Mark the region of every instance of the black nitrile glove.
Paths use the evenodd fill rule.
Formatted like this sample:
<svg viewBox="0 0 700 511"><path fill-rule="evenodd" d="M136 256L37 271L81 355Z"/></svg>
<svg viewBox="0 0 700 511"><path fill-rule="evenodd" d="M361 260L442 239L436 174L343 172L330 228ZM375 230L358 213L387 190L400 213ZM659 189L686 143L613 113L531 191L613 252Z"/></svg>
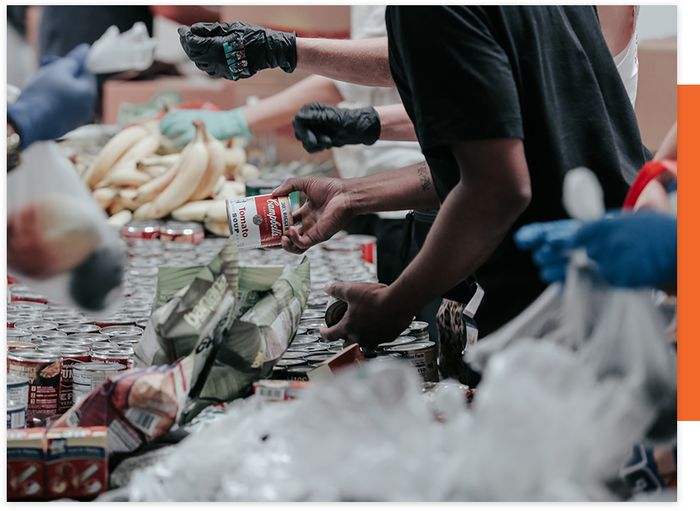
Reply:
<svg viewBox="0 0 700 511"><path fill-rule="evenodd" d="M379 139L381 128L379 115L373 107L369 107L354 109L348 109L314 103L303 106L295 116L293 123L296 138L302 142L304 148L311 153L334 147L359 144L372 145Z"/></svg>
<svg viewBox="0 0 700 511"><path fill-rule="evenodd" d="M258 70L278 67L289 73L293 72L297 62L295 33L270 30L259 26L240 22L231 23L196 23L189 28L183 27L178 28L181 45L188 56L199 68L212 76L236 80L253 76Z"/></svg>

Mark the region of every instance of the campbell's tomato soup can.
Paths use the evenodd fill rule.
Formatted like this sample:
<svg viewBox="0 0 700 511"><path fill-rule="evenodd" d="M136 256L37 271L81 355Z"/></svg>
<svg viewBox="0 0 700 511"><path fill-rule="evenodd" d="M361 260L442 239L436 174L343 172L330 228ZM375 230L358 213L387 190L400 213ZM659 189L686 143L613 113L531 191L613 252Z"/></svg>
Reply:
<svg viewBox="0 0 700 511"><path fill-rule="evenodd" d="M29 331L35 334L41 333L57 329L58 325L57 323L39 320L31 320L29 321L19 321L15 322L15 328Z"/></svg>
<svg viewBox="0 0 700 511"><path fill-rule="evenodd" d="M109 336L96 332L92 332L90 333L75 333L68 336L67 340L70 342L76 342L80 341L85 342L91 344L103 341L109 341Z"/></svg>
<svg viewBox="0 0 700 511"><path fill-rule="evenodd" d="M270 195L261 195L239 199L231 199L226 201L227 213L229 225L232 234L235 238L239 248L264 248L280 246L282 236L288 232L289 228L293 223L292 216L292 207L288 196L274 197Z"/></svg>
<svg viewBox="0 0 700 511"><path fill-rule="evenodd" d="M142 221L132 221L126 224L120 231L120 237L129 243L133 240L150 239L157 239L160 235L161 223L156 220L146 220Z"/></svg>
<svg viewBox="0 0 700 511"><path fill-rule="evenodd" d="M83 333L81 334L90 333L97 333L101 328L94 324L84 323L80 323L78 324L72 324L59 326L58 330L67 334L74 334Z"/></svg>
<svg viewBox="0 0 700 511"><path fill-rule="evenodd" d="M61 358L59 354L54 352L43 352L35 350L13 350L7 354L8 373L26 377L29 381L27 420L28 425L41 424L49 417L58 413L61 372Z"/></svg>
<svg viewBox="0 0 700 511"><path fill-rule="evenodd" d="M42 342L60 340L66 339L68 336L65 332L59 331L50 330L50 331L39 332L32 335L32 342Z"/></svg>
<svg viewBox="0 0 700 511"><path fill-rule="evenodd" d="M7 351L20 350L32 350L36 349L36 344L30 342L20 341L15 341L7 340Z"/></svg>
<svg viewBox="0 0 700 511"><path fill-rule="evenodd" d="M368 235L353 234L346 237L345 241L354 243L360 248L362 259L366 262L372 264L377 264L377 258L376 237Z"/></svg>
<svg viewBox="0 0 700 511"><path fill-rule="evenodd" d="M32 333L28 330L17 328L8 328L6 332L6 337L9 345L10 342L31 342L32 338Z"/></svg>
<svg viewBox="0 0 700 511"><path fill-rule="evenodd" d="M201 242L205 236L204 230L201 224L194 222L184 222L170 221L161 227L160 238L166 242L170 242L196 244Z"/></svg>
<svg viewBox="0 0 700 511"><path fill-rule="evenodd" d="M139 337L143 334L143 330L139 327L131 325L126 325L124 326L115 326L105 327L100 329L100 333L109 337L110 339L114 337L129 336L139 336Z"/></svg>

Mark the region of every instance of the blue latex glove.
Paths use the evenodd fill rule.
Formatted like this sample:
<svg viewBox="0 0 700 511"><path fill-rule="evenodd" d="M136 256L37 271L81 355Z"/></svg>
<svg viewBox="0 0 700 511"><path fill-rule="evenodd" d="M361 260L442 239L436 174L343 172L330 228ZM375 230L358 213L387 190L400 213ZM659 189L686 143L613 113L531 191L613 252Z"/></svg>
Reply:
<svg viewBox="0 0 700 511"><path fill-rule="evenodd" d="M591 260L595 262L602 277L612 286L629 288L642 287L662 287L675 282L677 267L677 246L676 219L664 214L648 211L635 213L621 213L608 216L600 220L577 225L563 221L525 226L516 233L515 241L521 248L534 250L533 258L540 267L542 279L551 282L564 279L569 250L583 247Z"/></svg>
<svg viewBox="0 0 700 511"><path fill-rule="evenodd" d="M576 220L562 220L556 221L530 224L522 227L515 234L516 245L523 250L529 250L533 252L533 259L540 268L540 276L544 282L550 282L564 281L566 274L566 268L568 264L569 254L573 244L573 239L582 223Z"/></svg>
<svg viewBox="0 0 700 511"><path fill-rule="evenodd" d="M85 69L84 65L90 47L86 43L73 49L66 57L58 59L41 68L13 104L8 106L7 113L8 119L15 126L21 137L23 149L37 141L53 140L89 121L93 117L97 93L97 83L94 75Z"/></svg>
<svg viewBox="0 0 700 511"><path fill-rule="evenodd" d="M160 124L161 133L174 141L176 147L182 147L191 141L197 133L192 121L202 120L210 134L220 140L226 140L235 136L252 137L248 124L243 114L243 108L237 108L226 111L190 110L179 110L171 111L162 118Z"/></svg>

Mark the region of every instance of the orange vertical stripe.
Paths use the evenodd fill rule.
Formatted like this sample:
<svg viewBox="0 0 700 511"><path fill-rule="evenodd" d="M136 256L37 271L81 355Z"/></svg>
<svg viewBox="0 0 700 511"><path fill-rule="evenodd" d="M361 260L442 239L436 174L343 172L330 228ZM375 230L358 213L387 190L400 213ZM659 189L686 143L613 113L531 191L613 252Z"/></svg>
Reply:
<svg viewBox="0 0 700 511"><path fill-rule="evenodd" d="M678 194L678 321L678 420L700 420L700 240L700 85L679 85L678 90L678 155L679 159Z"/></svg>

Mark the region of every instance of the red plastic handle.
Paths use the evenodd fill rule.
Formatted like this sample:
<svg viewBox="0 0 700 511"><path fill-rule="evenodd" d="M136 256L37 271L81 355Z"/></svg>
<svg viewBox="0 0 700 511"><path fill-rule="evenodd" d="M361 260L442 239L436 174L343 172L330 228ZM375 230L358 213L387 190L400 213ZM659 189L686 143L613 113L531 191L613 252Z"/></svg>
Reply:
<svg viewBox="0 0 700 511"><path fill-rule="evenodd" d="M647 163L641 168L626 197L623 205L623 209L633 209L643 191L652 180L660 180L664 177L673 178L677 177L677 162L670 160L655 160Z"/></svg>

